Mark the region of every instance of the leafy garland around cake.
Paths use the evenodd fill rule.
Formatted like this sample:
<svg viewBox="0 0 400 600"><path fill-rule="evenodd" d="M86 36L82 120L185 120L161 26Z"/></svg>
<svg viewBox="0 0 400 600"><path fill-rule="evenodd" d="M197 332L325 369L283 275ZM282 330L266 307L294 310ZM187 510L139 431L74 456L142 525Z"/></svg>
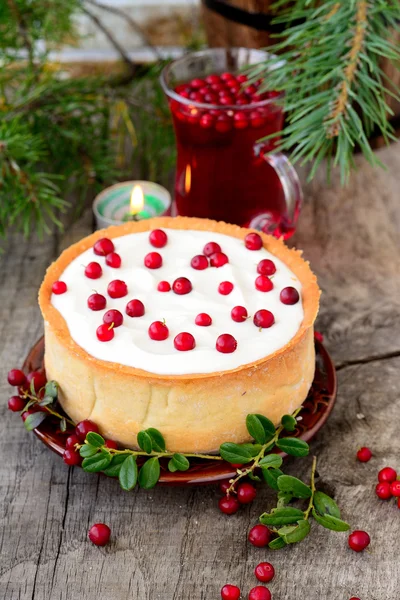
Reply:
<svg viewBox="0 0 400 600"><path fill-rule="evenodd" d="M190 459L224 460L236 467L236 473L227 486L225 499L235 498L239 482L245 477L259 482L263 480L277 493L277 505L268 513L263 513L259 518L261 523L269 528L274 537L268 544L271 549L279 549L289 544L302 541L311 531L311 518L324 527L336 531L347 531L349 526L341 517L339 508L333 499L321 491L317 491L315 486L316 458L313 458L310 483L306 483L295 477L284 474L281 469L283 460L281 456L272 452L274 448L295 457L306 457L309 453L308 443L296 438L284 436L284 432L293 433L297 424L296 418L301 408L292 415L284 415L278 428L265 416L257 414L248 414L246 420L247 429L254 442L239 444L228 442L221 444L218 455L168 452L162 433L153 427L139 432L137 438L139 450L119 449L114 442L106 441L97 431L89 431L82 442L73 443L72 451L80 455L82 469L90 473L100 473L117 478L124 491L130 491L137 485L145 489L151 489L158 483L161 471L160 459L168 459L167 467L170 472L185 471L190 468ZM21 411L27 431L37 428L49 415L60 420L60 429L66 432L67 424L74 426L73 422L57 411L58 383L49 380L36 394L35 380L31 380L29 390L20 390L20 404L9 408ZM291 501L303 501L305 506L301 508L290 506Z"/></svg>

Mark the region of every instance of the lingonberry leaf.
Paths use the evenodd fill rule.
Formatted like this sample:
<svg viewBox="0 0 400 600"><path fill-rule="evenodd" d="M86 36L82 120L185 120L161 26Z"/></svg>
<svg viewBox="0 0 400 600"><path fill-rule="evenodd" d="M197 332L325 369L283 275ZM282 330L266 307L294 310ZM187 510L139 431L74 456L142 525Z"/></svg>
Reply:
<svg viewBox="0 0 400 600"><path fill-rule="evenodd" d="M289 504L292 499L293 499L293 495L289 492L285 491L279 491L277 497L278 497L277 508L282 508Z"/></svg>
<svg viewBox="0 0 400 600"><path fill-rule="evenodd" d="M266 483L273 489L277 491L279 491L279 489L277 481L278 478L283 475L283 473L280 469L276 468L266 468L262 467L262 475Z"/></svg>
<svg viewBox="0 0 400 600"><path fill-rule="evenodd" d="M140 469L138 479L140 487L146 489L150 489L154 487L158 481L160 474L160 465L158 457L154 457L147 460Z"/></svg>
<svg viewBox="0 0 400 600"><path fill-rule="evenodd" d="M278 487L280 491L289 492L296 498L308 498L312 496L312 491L310 487L304 483L298 478L286 475L281 475L277 481Z"/></svg>
<svg viewBox="0 0 400 600"><path fill-rule="evenodd" d="M79 451L81 457L86 458L90 457L94 455L98 452L98 447L94 446L90 444L83 444Z"/></svg>
<svg viewBox="0 0 400 600"><path fill-rule="evenodd" d="M47 413L43 412L37 412L29 414L24 423L24 425L27 431L30 431L34 429L40 425L46 418L47 417Z"/></svg>
<svg viewBox="0 0 400 600"><path fill-rule="evenodd" d="M260 460L259 465L264 468L279 468L282 464L283 460L282 457L276 454L270 454L266 456L265 456Z"/></svg>
<svg viewBox="0 0 400 600"><path fill-rule="evenodd" d="M260 420L256 414L248 414L246 418L246 426L249 433L259 444L265 444L267 440L267 435L264 429L263 425Z"/></svg>
<svg viewBox="0 0 400 600"><path fill-rule="evenodd" d="M95 432L89 432L86 437L85 441L91 445L96 447L99 448L105 444L105 439L99 434Z"/></svg>
<svg viewBox="0 0 400 600"><path fill-rule="evenodd" d="M314 508L312 514L315 520L321 525L326 528L334 531L343 532L349 530L350 528L349 524L344 521L329 514L321 515L318 514Z"/></svg>
<svg viewBox="0 0 400 600"><path fill-rule="evenodd" d="M168 465L168 470L173 473L177 471L178 469L176 465L172 459L172 457L168 462L167 467Z"/></svg>
<svg viewBox="0 0 400 600"><path fill-rule="evenodd" d="M259 519L262 524L269 526L280 526L295 523L304 518L304 514L302 510L296 508L290 507L285 508L279 508L275 509L270 513L263 513Z"/></svg>
<svg viewBox="0 0 400 600"><path fill-rule="evenodd" d="M51 404L53 404L54 400L53 396L45 395L43 399L38 403L40 407L41 406L47 406Z"/></svg>
<svg viewBox="0 0 400 600"><path fill-rule="evenodd" d="M163 436L157 429L153 428L149 428L145 430L146 432L150 437L152 441L152 447L155 452L164 452L166 448L166 446L165 441Z"/></svg>
<svg viewBox="0 0 400 600"><path fill-rule="evenodd" d="M279 537L277 537L268 544L268 547L273 550L281 549L287 545L283 538Z"/></svg>
<svg viewBox="0 0 400 600"><path fill-rule="evenodd" d="M189 461L184 455L179 453L175 453L172 457L171 460L174 464L175 465L177 470L181 471L185 471L189 469L190 465Z"/></svg>
<svg viewBox="0 0 400 600"><path fill-rule="evenodd" d="M255 417L258 422L257 426L258 428L260 423L264 430L265 438L265 442L258 442L264 444L274 437L275 433L276 433L276 429L274 425L268 418L263 415L259 414L249 414L246 419L246 426L248 417Z"/></svg>
<svg viewBox="0 0 400 600"><path fill-rule="evenodd" d="M65 417L63 417L60 421L60 430L61 432L65 432L67 428L67 423Z"/></svg>
<svg viewBox="0 0 400 600"><path fill-rule="evenodd" d="M309 451L309 447L307 443L302 440L295 438L280 438L276 443L279 449L288 454L294 456L299 457L303 457L308 455Z"/></svg>
<svg viewBox="0 0 400 600"><path fill-rule="evenodd" d="M291 415L284 415L281 420L282 425L286 431L291 432L295 431L297 424L297 422L295 418Z"/></svg>
<svg viewBox="0 0 400 600"><path fill-rule="evenodd" d="M239 444L239 446L248 450L252 457L256 457L259 453L262 447L262 445L261 444L253 443L242 443L244 444Z"/></svg>
<svg viewBox="0 0 400 600"><path fill-rule="evenodd" d="M228 462L232 463L245 464L249 462L252 458L251 454L247 448L237 444L230 442L225 442L220 447L220 454L222 458Z"/></svg>
<svg viewBox="0 0 400 600"><path fill-rule="evenodd" d="M107 468L103 470L104 474L110 477L118 477L121 467L122 463L124 462L128 455L129 454L117 454L112 456L112 458L111 462Z"/></svg>
<svg viewBox="0 0 400 600"><path fill-rule="evenodd" d="M296 527L290 528L283 528L278 530L278 534L287 544L296 543L302 541L309 533L311 528L309 521L304 519L300 519Z"/></svg>
<svg viewBox="0 0 400 600"><path fill-rule="evenodd" d="M258 475L254 475L251 471L248 474L249 479L250 479L254 481L260 482L261 480L261 479Z"/></svg>
<svg viewBox="0 0 400 600"><path fill-rule="evenodd" d="M45 393L44 395L52 398L53 400L57 398L58 394L58 384L56 381L52 380L46 383L45 388Z"/></svg>
<svg viewBox="0 0 400 600"><path fill-rule="evenodd" d="M152 439L149 434L145 431L140 431L137 436L137 442L139 446L142 450L148 454L152 453Z"/></svg>
<svg viewBox="0 0 400 600"><path fill-rule="evenodd" d="M104 451L100 451L92 456L85 458L82 463L82 468L86 471L92 473L102 471L110 464L112 456L108 452Z"/></svg>
<svg viewBox="0 0 400 600"><path fill-rule="evenodd" d="M334 500L329 496L323 492L317 491L314 495L313 504L316 511L321 515L330 515L340 519L341 514L338 506Z"/></svg>
<svg viewBox="0 0 400 600"><path fill-rule="evenodd" d="M126 491L129 491L135 487L138 477L138 470L135 456L129 454L122 463L120 467L118 476L121 487Z"/></svg>

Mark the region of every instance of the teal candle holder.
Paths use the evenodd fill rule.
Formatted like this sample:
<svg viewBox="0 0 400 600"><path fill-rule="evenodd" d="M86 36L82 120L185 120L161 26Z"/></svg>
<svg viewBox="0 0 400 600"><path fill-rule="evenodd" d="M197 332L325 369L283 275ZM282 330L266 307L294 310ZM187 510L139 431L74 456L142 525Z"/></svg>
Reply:
<svg viewBox="0 0 400 600"><path fill-rule="evenodd" d="M96 197L93 203L93 209L96 225L96 229L102 229L112 225L118 225L131 220L140 220L147 219L158 216L171 215L171 196L168 190L156 183L140 180L123 182L113 185L99 193ZM144 207L133 216L130 209L130 202L132 191L135 186L139 186L143 192L144 200Z"/></svg>

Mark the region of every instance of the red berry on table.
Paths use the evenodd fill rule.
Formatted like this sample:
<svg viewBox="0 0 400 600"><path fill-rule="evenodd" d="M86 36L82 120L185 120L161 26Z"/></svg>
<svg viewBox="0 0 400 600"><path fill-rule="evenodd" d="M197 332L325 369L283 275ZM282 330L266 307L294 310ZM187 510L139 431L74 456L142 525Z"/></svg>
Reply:
<svg viewBox="0 0 400 600"><path fill-rule="evenodd" d="M263 547L267 546L271 539L271 531L265 525L259 524L251 529L248 536L248 539L251 544L257 547Z"/></svg>
<svg viewBox="0 0 400 600"><path fill-rule="evenodd" d="M150 252L145 256L144 260L144 264L147 268L152 269L157 269L161 267L162 265L162 256L157 252Z"/></svg>
<svg viewBox="0 0 400 600"><path fill-rule="evenodd" d="M230 334L221 334L216 341L216 347L217 351L225 354L232 353L236 350L237 346L237 342L235 338Z"/></svg>
<svg viewBox="0 0 400 600"><path fill-rule="evenodd" d="M318 342L323 343L324 339L324 337L322 333L317 331L314 331L314 337Z"/></svg>
<svg viewBox="0 0 400 600"><path fill-rule="evenodd" d="M171 291L171 286L169 282L167 281L160 281L157 286L157 290L161 292L167 292Z"/></svg>
<svg viewBox="0 0 400 600"><path fill-rule="evenodd" d="M356 530L349 535L348 542L350 548L355 551L360 552L364 550L370 543L370 537L368 533L360 530Z"/></svg>
<svg viewBox="0 0 400 600"><path fill-rule="evenodd" d="M223 266L229 262L229 260L226 254L222 252L216 252L210 256L210 265L213 267L219 268Z"/></svg>
<svg viewBox="0 0 400 600"><path fill-rule="evenodd" d="M98 326L96 330L96 335L99 341L103 342L107 342L112 340L115 336L114 329L113 325L103 324L99 326Z"/></svg>
<svg viewBox="0 0 400 600"><path fill-rule="evenodd" d="M109 439L105 440L105 445L108 448L117 450L118 449L118 445L114 440Z"/></svg>
<svg viewBox="0 0 400 600"><path fill-rule="evenodd" d="M113 280L108 284L107 291L110 297L115 299L116 298L120 298L126 296L128 292L128 290L127 286L125 282L121 280Z"/></svg>
<svg viewBox="0 0 400 600"><path fill-rule="evenodd" d="M111 532L110 528L106 525L102 523L97 523L92 526L89 530L88 535L89 538L92 543L98 546L104 546L108 543L110 538Z"/></svg>
<svg viewBox="0 0 400 600"><path fill-rule="evenodd" d="M121 264L121 257L118 253L114 252L110 253L106 257L105 261L107 265L113 268L120 268Z"/></svg>
<svg viewBox="0 0 400 600"><path fill-rule="evenodd" d="M8 408L13 412L19 412L23 410L27 401L19 396L13 396L9 398L8 403Z"/></svg>
<svg viewBox="0 0 400 600"><path fill-rule="evenodd" d="M245 247L250 250L255 251L261 249L263 245L262 239L260 235L256 233L248 233L244 239Z"/></svg>
<svg viewBox="0 0 400 600"><path fill-rule="evenodd" d="M81 458L79 452L73 449L66 449L63 454L63 461L69 466L76 466L81 464Z"/></svg>
<svg viewBox="0 0 400 600"><path fill-rule="evenodd" d="M195 255L191 260L191 267L197 270L202 270L206 269L209 265L209 263L207 257L203 255Z"/></svg>
<svg viewBox="0 0 400 600"><path fill-rule="evenodd" d="M248 504L252 502L255 498L257 494L256 488L252 484L245 482L239 485L237 489L237 497L238 501L242 504Z"/></svg>
<svg viewBox="0 0 400 600"><path fill-rule="evenodd" d="M400 482L398 479L390 484L390 490L392 495L396 497L400 497Z"/></svg>
<svg viewBox="0 0 400 600"><path fill-rule="evenodd" d="M180 295L184 295L190 293L192 290L192 285L190 281L190 280L185 277L179 277L173 282L172 289L176 294Z"/></svg>
<svg viewBox="0 0 400 600"><path fill-rule="evenodd" d="M226 114L223 113L217 117L217 122L216 120L215 128L218 132L222 133L226 133L232 129L232 121L230 117Z"/></svg>
<svg viewBox="0 0 400 600"><path fill-rule="evenodd" d="M204 246L203 250L203 254L208 257L209 257L213 254L221 252L221 248L219 244L215 242L209 242Z"/></svg>
<svg viewBox="0 0 400 600"><path fill-rule="evenodd" d="M200 119L199 123L202 128L207 129L211 128L213 125L215 120L213 115L207 113L203 115L202 115ZM204 98L204 100L208 103L213 104L215 103L217 99L210 94L206 94Z"/></svg>
<svg viewBox="0 0 400 600"><path fill-rule="evenodd" d="M274 315L269 311L265 309L260 309L262 310L257 311L254 316L253 319L253 323L259 328L268 328L270 327L274 324L275 320Z"/></svg>
<svg viewBox="0 0 400 600"><path fill-rule="evenodd" d="M8 373L7 377L8 383L12 386L18 387L24 385L26 381L26 377L22 370L18 369L11 369Z"/></svg>
<svg viewBox="0 0 400 600"><path fill-rule="evenodd" d="M270 581L274 578L275 572L273 565L267 562L262 562L257 565L254 572L257 579L265 583Z"/></svg>
<svg viewBox="0 0 400 600"><path fill-rule="evenodd" d="M143 316L145 312L145 308L143 303L139 300L137 299L133 299L128 302L125 310L127 315L131 317L139 317Z"/></svg>
<svg viewBox="0 0 400 600"><path fill-rule="evenodd" d="M93 249L95 254L102 256L106 256L112 252L113 252L115 248L113 243L110 239L106 238L100 238L94 245Z"/></svg>
<svg viewBox="0 0 400 600"><path fill-rule="evenodd" d="M240 589L236 586L228 584L225 584L221 590L221 596L222 600L239 600L240 596Z"/></svg>
<svg viewBox="0 0 400 600"><path fill-rule="evenodd" d="M163 230L159 229L155 229L150 232L149 237L149 241L152 246L157 248L161 248L165 246L167 243L168 239L167 235Z"/></svg>
<svg viewBox="0 0 400 600"><path fill-rule="evenodd" d="M272 596L271 593L268 588L267 588L263 586L257 586L253 588L252 588L249 593L248 600L271 600Z"/></svg>
<svg viewBox="0 0 400 600"><path fill-rule="evenodd" d="M397 473L393 468L389 467L384 467L386 468L381 469L378 474L378 481L382 483L385 482L391 483L396 480L397 476Z"/></svg>
<svg viewBox="0 0 400 600"><path fill-rule="evenodd" d="M65 282L61 281L55 281L52 285L52 291L54 294L59 295L64 294L67 290L67 286Z"/></svg>
<svg viewBox="0 0 400 600"><path fill-rule="evenodd" d="M195 324L199 326L210 326L212 323L212 318L206 313L200 313L196 316L195 320Z"/></svg>
<svg viewBox="0 0 400 600"><path fill-rule="evenodd" d="M234 286L231 282L227 281L223 281L225 282L221 282L218 287L218 292L222 295L229 295L232 291L234 287Z"/></svg>
<svg viewBox="0 0 400 600"><path fill-rule="evenodd" d="M357 459L361 462L367 462L372 458L372 454L371 450L367 447L361 447L357 452Z"/></svg>
<svg viewBox="0 0 400 600"><path fill-rule="evenodd" d="M99 431L98 426L92 421L87 419L78 423L75 428L75 433L78 438L80 442L84 442L88 433L93 432L98 433Z"/></svg>
<svg viewBox="0 0 400 600"><path fill-rule="evenodd" d="M194 349L196 344L193 335L187 332L180 332L174 339L174 346L176 350L181 351L188 351Z"/></svg>
<svg viewBox="0 0 400 600"><path fill-rule="evenodd" d="M398 498L397 501L397 505L400 510L400 498Z"/></svg>
<svg viewBox="0 0 400 600"><path fill-rule="evenodd" d="M109 309L103 316L103 323L104 323L108 325L113 325L113 327L118 327L122 325L123 321L123 316L122 314L119 310L115 309Z"/></svg>
<svg viewBox="0 0 400 600"><path fill-rule="evenodd" d="M359 600L361 599L357 597L354 597L350 598L350 600Z"/></svg>
<svg viewBox="0 0 400 600"><path fill-rule="evenodd" d="M80 443L80 441L77 436L76 434L72 434L67 438L65 446L66 446L66 449L75 449L75 445Z"/></svg>
<svg viewBox="0 0 400 600"><path fill-rule="evenodd" d="M101 277L102 273L102 268L100 264L96 262L90 262L85 268L85 276L91 279L97 279Z"/></svg>
<svg viewBox="0 0 400 600"><path fill-rule="evenodd" d="M392 496L391 488L391 484L387 482L377 483L375 490L376 494L379 498L383 500L387 500L391 498Z"/></svg>
<svg viewBox="0 0 400 600"><path fill-rule="evenodd" d="M288 305L292 305L296 304L299 300L300 297L298 291L293 287L290 286L283 289L282 290L280 294L280 299L282 303Z"/></svg>
<svg viewBox="0 0 400 600"><path fill-rule="evenodd" d="M269 259L263 259L258 263L257 268L257 272L261 275L268 276L273 275L276 271L276 267L273 261Z"/></svg>
<svg viewBox="0 0 400 600"><path fill-rule="evenodd" d="M46 385L47 381L45 373L42 371L33 371L28 374L26 378L27 387L30 387L32 380L33 382L35 391L38 392L40 389Z"/></svg>
<svg viewBox="0 0 400 600"><path fill-rule="evenodd" d="M219 489L223 495L226 495L228 490L231 486L231 484L229 480L228 479L223 481L219 483Z"/></svg>
<svg viewBox="0 0 400 600"><path fill-rule="evenodd" d="M168 328L164 322L159 321L155 321L150 325L148 330L149 336L152 340L158 341L162 341L168 338L169 332Z"/></svg>
<svg viewBox="0 0 400 600"><path fill-rule="evenodd" d="M231 317L233 321L238 322L240 323L245 321L246 320L248 316L248 312L246 308L242 306L235 306L231 311Z"/></svg>
<svg viewBox="0 0 400 600"><path fill-rule="evenodd" d="M106 299L103 295L96 293L92 294L88 298L87 302L88 308L94 311L98 311L104 309L106 306Z"/></svg>
<svg viewBox="0 0 400 600"><path fill-rule="evenodd" d="M239 510L240 506L240 504L235 496L231 495L229 496L225 496L220 499L218 504L219 508L224 514L231 515L235 513Z"/></svg>
<svg viewBox="0 0 400 600"><path fill-rule="evenodd" d="M255 288L259 291L264 292L268 292L272 290L274 286L272 282L267 276L263 275L260 275L256 278L255 283Z"/></svg>

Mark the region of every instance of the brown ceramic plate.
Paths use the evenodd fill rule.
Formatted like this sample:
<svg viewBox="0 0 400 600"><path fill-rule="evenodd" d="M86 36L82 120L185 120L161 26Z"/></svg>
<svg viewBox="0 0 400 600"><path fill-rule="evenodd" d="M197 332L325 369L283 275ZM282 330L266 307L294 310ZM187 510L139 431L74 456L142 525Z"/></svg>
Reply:
<svg viewBox="0 0 400 600"><path fill-rule="evenodd" d="M316 369L313 383L307 398L304 402L302 410L299 414L302 418L292 436L297 437L307 442L312 439L325 423L335 403L337 386L334 364L322 343L316 340ZM235 471L230 464L223 461L197 460L192 462L191 466L188 471L171 473L163 464L159 483L166 485L185 485L213 483L233 476ZM64 452L66 439L71 433L71 430L64 433L59 430L59 420L46 419L39 427L33 430L36 436L48 447L61 456ZM23 370L27 372L43 368L44 348L44 338L42 337L30 351L23 365Z"/></svg>

